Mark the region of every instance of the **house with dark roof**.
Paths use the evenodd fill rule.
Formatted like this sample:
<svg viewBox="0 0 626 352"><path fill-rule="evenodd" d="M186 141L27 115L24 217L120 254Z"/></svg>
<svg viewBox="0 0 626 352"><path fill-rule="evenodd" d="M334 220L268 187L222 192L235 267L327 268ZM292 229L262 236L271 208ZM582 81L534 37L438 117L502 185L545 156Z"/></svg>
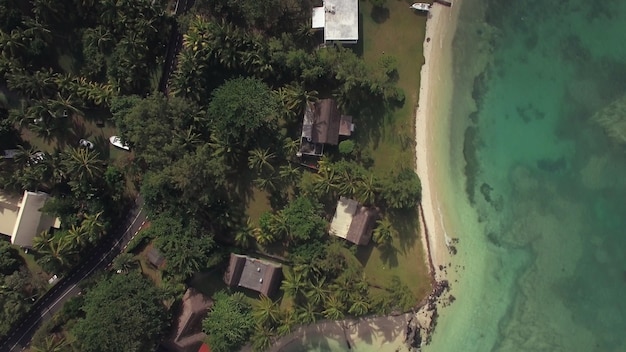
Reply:
<svg viewBox="0 0 626 352"><path fill-rule="evenodd" d="M323 99L316 102L309 102L305 110L301 138L301 147L298 156L304 155L323 156L323 149L325 144L332 145L338 145L340 136L349 137L353 132L355 127L352 121L352 116L346 115L342 115L338 107L337 102L333 99Z"/></svg>
<svg viewBox="0 0 626 352"><path fill-rule="evenodd" d="M189 288L183 296L179 315L171 338L167 341L166 346L168 350L179 352L195 352L199 350L203 344L206 334L202 332L202 320L206 317L207 313L213 302L201 293L193 288Z"/></svg>
<svg viewBox="0 0 626 352"><path fill-rule="evenodd" d="M282 277L282 265L242 255L231 253L230 258L229 265L224 275L224 281L230 287L242 287L256 291L266 296L271 297L277 290L280 285Z"/></svg>
<svg viewBox="0 0 626 352"><path fill-rule="evenodd" d="M336 211L331 222L329 234L346 239L348 241L358 245L367 245L371 239L373 230L378 214L376 210L359 205L357 201L344 197L340 197L337 206Z"/></svg>

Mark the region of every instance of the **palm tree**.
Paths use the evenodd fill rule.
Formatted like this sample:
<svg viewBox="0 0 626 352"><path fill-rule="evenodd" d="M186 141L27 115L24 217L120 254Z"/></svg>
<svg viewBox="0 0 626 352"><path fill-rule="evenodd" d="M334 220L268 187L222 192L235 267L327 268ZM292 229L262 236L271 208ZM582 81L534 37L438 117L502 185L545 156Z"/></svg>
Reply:
<svg viewBox="0 0 626 352"><path fill-rule="evenodd" d="M70 229L68 229L65 235L65 241L68 241L72 247L78 250L84 246L87 242L87 237L82 226L78 227L74 225L71 225Z"/></svg>
<svg viewBox="0 0 626 352"><path fill-rule="evenodd" d="M325 309L322 313L327 319L336 320L342 319L344 316L344 306L342 302L334 295L328 295L325 304Z"/></svg>
<svg viewBox="0 0 626 352"><path fill-rule="evenodd" d="M87 181L93 181L98 179L104 174L104 163L100 158L99 153L85 148L76 148L70 147L64 154L63 165L67 171L67 174L75 180L80 181L84 180Z"/></svg>
<svg viewBox="0 0 626 352"><path fill-rule="evenodd" d="M324 167L323 170L320 164L320 171L314 175L314 189L318 194L325 195L332 195L332 198L336 198L334 196L335 191L339 189L340 183L341 185L339 178L332 167Z"/></svg>
<svg viewBox="0 0 626 352"><path fill-rule="evenodd" d="M69 341L64 338L66 337L61 337L54 335L50 335L45 338L45 340L41 341L41 345L35 345L30 347L30 352L58 352L67 351L70 345Z"/></svg>
<svg viewBox="0 0 626 352"><path fill-rule="evenodd" d="M235 235L235 243L239 246L243 248L249 248L252 244L256 237L257 238L260 231L257 227L256 228L249 217L245 224L241 226Z"/></svg>
<svg viewBox="0 0 626 352"><path fill-rule="evenodd" d="M259 300L254 302L252 314L255 319L257 324L263 326L267 325L271 326L278 322L280 317L280 310L278 304L266 296L265 295L261 295Z"/></svg>
<svg viewBox="0 0 626 352"><path fill-rule="evenodd" d="M174 134L175 139L178 141L177 144L181 145L185 150L190 151L194 150L196 146L202 142L200 134L196 132L193 126L190 126L187 130L181 131L175 131Z"/></svg>
<svg viewBox="0 0 626 352"><path fill-rule="evenodd" d="M239 150L235 147L230 145L224 140L220 137L213 133L210 137L209 145L213 152L213 157L223 157L226 163L230 165L236 165L238 160L239 154Z"/></svg>
<svg viewBox="0 0 626 352"><path fill-rule="evenodd" d="M279 175L283 181L284 182L290 184L294 184L299 180L301 176L301 172L299 168L291 166L291 164L286 164L288 165L284 165L280 166L279 171Z"/></svg>
<svg viewBox="0 0 626 352"><path fill-rule="evenodd" d="M138 267L138 261L132 253L122 253L116 257L113 261L112 268L116 271L122 273L127 273L134 269Z"/></svg>
<svg viewBox="0 0 626 352"><path fill-rule="evenodd" d="M280 89L284 90L281 94L283 98L283 103L287 109L294 112L295 115L298 116L302 115L307 105L318 100L318 92L314 90L312 91L307 91L302 83L291 83Z"/></svg>
<svg viewBox="0 0 626 352"><path fill-rule="evenodd" d="M373 232L373 240L378 244L389 244L395 236L396 238L398 234L396 229L394 228L392 223L386 215L383 218L377 221L377 225Z"/></svg>
<svg viewBox="0 0 626 352"><path fill-rule="evenodd" d="M290 296L296 300L303 292L307 284L302 274L294 271L286 267L283 271L284 278L282 283L281 288L286 295Z"/></svg>
<svg viewBox="0 0 626 352"><path fill-rule="evenodd" d="M373 174L370 174L369 177L365 177L357 182L356 197L358 201L362 204L367 206L372 204L375 202L376 196L380 190L378 183Z"/></svg>
<svg viewBox="0 0 626 352"><path fill-rule="evenodd" d="M365 297L359 297L359 299L354 300L348 312L356 316L361 316L367 314L370 308L370 307L369 303L365 300Z"/></svg>
<svg viewBox="0 0 626 352"><path fill-rule="evenodd" d="M316 305L325 301L329 293L325 286L326 286L325 277L321 277L323 278L317 280L313 283L314 282L309 282L309 288L306 293L306 296L312 304Z"/></svg>
<svg viewBox="0 0 626 352"><path fill-rule="evenodd" d="M273 328L263 325L258 325L257 323L254 333L251 338L252 346L255 351L264 351L268 349L272 344L275 333Z"/></svg>
<svg viewBox="0 0 626 352"><path fill-rule="evenodd" d="M165 300L181 298L186 288L184 282L174 279L164 279L161 285L161 289Z"/></svg>
<svg viewBox="0 0 626 352"><path fill-rule="evenodd" d="M49 241L47 241L45 246L41 245L39 246L38 252L41 256L40 261L46 268L44 269L53 271L62 270L69 267L74 255L76 254L71 242L67 240L65 232L56 232Z"/></svg>
<svg viewBox="0 0 626 352"><path fill-rule="evenodd" d="M3 32L5 31L0 31L0 47L2 51L2 55L7 58L15 57L19 55L20 52L26 48L25 44L23 42L23 33L17 29L13 29L10 33Z"/></svg>
<svg viewBox="0 0 626 352"><path fill-rule="evenodd" d="M271 152L269 148L263 150L259 148L255 148L249 152L248 162L249 168L254 170L260 174L267 170L268 171L272 171L275 169L271 163L275 157L275 153Z"/></svg>
<svg viewBox="0 0 626 352"><path fill-rule="evenodd" d="M258 177L253 181L255 186L264 191L266 191L271 192L276 191L276 183L277 179L274 174L269 174L271 175L267 175Z"/></svg>
<svg viewBox="0 0 626 352"><path fill-rule="evenodd" d="M296 155L300 148L300 140L298 139L293 139L289 137L286 137L283 141L282 151L286 158L288 158L292 157Z"/></svg>
<svg viewBox="0 0 626 352"><path fill-rule="evenodd" d="M45 249L53 239L53 235L50 231L44 230L46 231L43 231L37 236L33 239L33 249L34 249L39 252Z"/></svg>
<svg viewBox="0 0 626 352"><path fill-rule="evenodd" d="M293 271L302 274L305 278L309 278L313 276L314 275L318 275L322 274L320 269L316 263L316 261L312 261L308 260L293 265Z"/></svg>
<svg viewBox="0 0 626 352"><path fill-rule="evenodd" d="M90 243L95 243L104 233L105 229L105 225L100 218L103 212L102 211L93 215L89 214L85 214L81 224L81 228L82 228L87 238Z"/></svg>
<svg viewBox="0 0 626 352"><path fill-rule="evenodd" d="M352 198L357 191L358 189L358 182L360 181L357 176L345 168L339 175L340 182L338 187L341 195L344 195Z"/></svg>
<svg viewBox="0 0 626 352"><path fill-rule="evenodd" d="M274 242L275 240L274 236L272 233L264 231L256 231L255 236L256 240L259 245L264 246Z"/></svg>
<svg viewBox="0 0 626 352"><path fill-rule="evenodd" d="M296 308L296 314L299 322L305 324L309 324L314 323L317 319L317 314L314 306L309 302L304 305L298 305Z"/></svg>
<svg viewBox="0 0 626 352"><path fill-rule="evenodd" d="M271 222L270 226L271 226L270 230L276 237L284 239L291 241L292 239L289 229L289 227L285 213L281 210L271 215Z"/></svg>
<svg viewBox="0 0 626 352"><path fill-rule="evenodd" d="M279 336L283 336L288 334L292 332L293 328L297 323L297 317L293 309L288 309L281 312L280 317L280 323L277 328L277 332Z"/></svg>

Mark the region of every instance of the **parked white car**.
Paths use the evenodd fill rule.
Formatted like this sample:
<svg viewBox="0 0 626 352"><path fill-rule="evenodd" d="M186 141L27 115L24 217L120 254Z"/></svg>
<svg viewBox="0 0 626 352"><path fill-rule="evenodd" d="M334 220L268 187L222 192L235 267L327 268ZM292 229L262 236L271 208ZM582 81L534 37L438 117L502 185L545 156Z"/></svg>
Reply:
<svg viewBox="0 0 626 352"><path fill-rule="evenodd" d="M82 147L89 148L87 149L92 149L94 148L94 144L90 141L85 139L80 139L79 144Z"/></svg>

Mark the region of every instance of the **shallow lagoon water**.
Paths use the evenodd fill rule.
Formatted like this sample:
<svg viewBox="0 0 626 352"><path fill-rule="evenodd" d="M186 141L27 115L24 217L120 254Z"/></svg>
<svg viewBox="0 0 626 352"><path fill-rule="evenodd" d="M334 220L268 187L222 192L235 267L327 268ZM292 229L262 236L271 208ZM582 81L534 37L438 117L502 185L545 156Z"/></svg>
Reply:
<svg viewBox="0 0 626 352"><path fill-rule="evenodd" d="M455 263L466 268L459 272L457 303L444 312L429 351L626 351L626 302L622 299L626 288L626 146L607 134L615 126L599 124L601 117L611 113L607 107L626 96L626 2L614 0L591 3L579 0L507 1L465 0L454 45L457 53L471 52L468 47L482 41L480 57L455 57L455 100L471 92L471 106L456 106L451 120L452 135L450 155L452 174L462 168L465 180L450 180L458 188L458 201L463 214L452 213L453 221L470 231L459 233L461 252ZM467 75L462 66L480 59L485 68L478 75Z"/></svg>

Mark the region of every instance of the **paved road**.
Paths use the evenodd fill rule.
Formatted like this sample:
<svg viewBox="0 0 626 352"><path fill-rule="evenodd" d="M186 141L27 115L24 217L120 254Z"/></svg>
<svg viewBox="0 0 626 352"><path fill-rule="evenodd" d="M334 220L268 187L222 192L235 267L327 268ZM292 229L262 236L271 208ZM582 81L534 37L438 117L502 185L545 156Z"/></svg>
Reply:
<svg viewBox="0 0 626 352"><path fill-rule="evenodd" d="M61 280L32 306L27 315L14 325L0 345L0 351L21 351L28 345L34 333L41 324L51 318L53 314L60 310L67 300L78 295L80 291L78 284L96 271L107 267L118 254L123 250L145 222L146 218L142 208L143 202L139 197L136 203L123 222L113 229L108 238L92 251L91 256Z"/></svg>
<svg viewBox="0 0 626 352"><path fill-rule="evenodd" d="M146 221L146 217L142 210L143 201L139 198L123 223L113 230L109 238L94 249L90 257L59 282L31 307L27 315L12 327L4 340L0 341L0 352L21 351L29 344L32 337L40 324L50 319L63 305L69 299L78 295L80 291L78 284L97 270L107 267L118 254L125 249L128 243L137 233L139 229ZM182 42L182 34L178 32L177 28L174 28L169 39L163 74L159 89L167 95L169 78L176 66L176 57L181 48ZM175 6L175 16L186 12L194 5L194 0L178 0Z"/></svg>
<svg viewBox="0 0 626 352"><path fill-rule="evenodd" d="M161 80L159 84L159 90L167 95L169 92L169 78L176 68L177 62L177 56L182 47L183 35L179 32L177 27L174 27L171 32L167 47L163 69L163 72ZM185 14L193 5L195 0L178 0L175 6L174 15Z"/></svg>

